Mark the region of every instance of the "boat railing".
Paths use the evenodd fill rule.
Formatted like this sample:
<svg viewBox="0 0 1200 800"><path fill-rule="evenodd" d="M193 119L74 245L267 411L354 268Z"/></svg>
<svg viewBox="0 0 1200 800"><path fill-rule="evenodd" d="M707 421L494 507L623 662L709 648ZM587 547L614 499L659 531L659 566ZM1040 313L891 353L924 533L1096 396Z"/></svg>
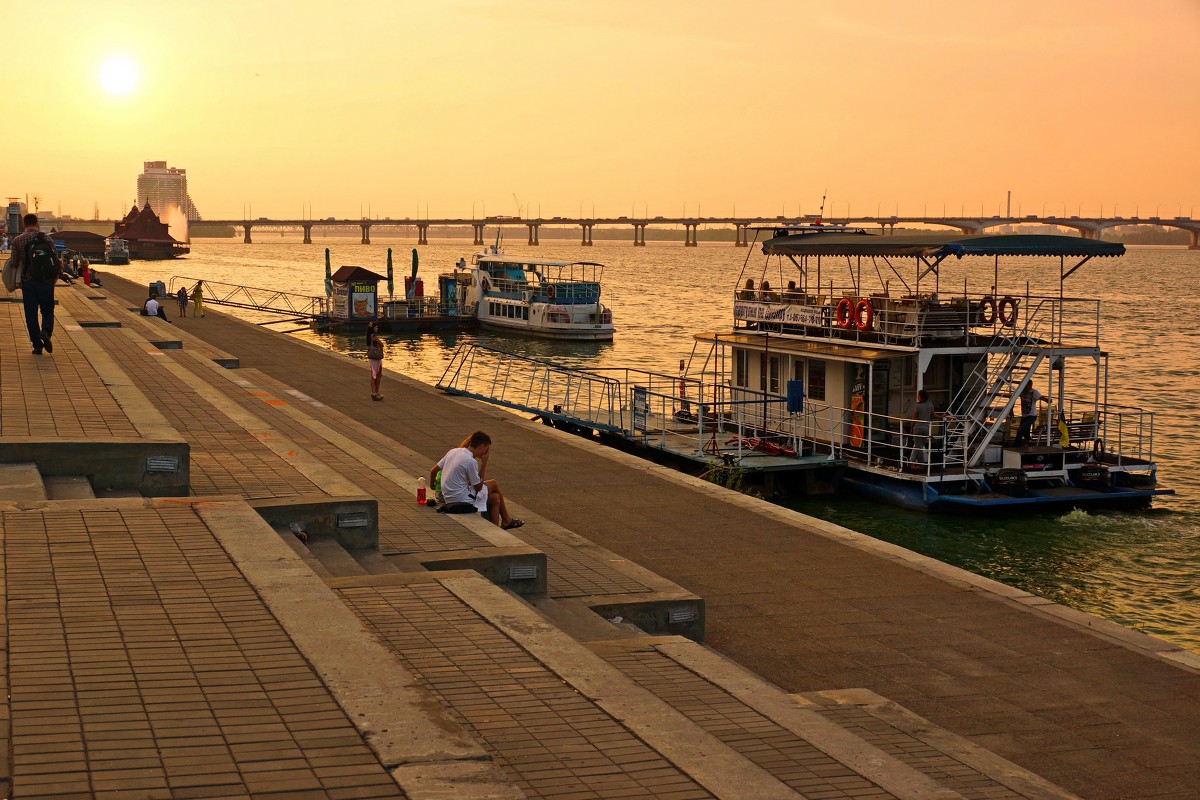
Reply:
<svg viewBox="0 0 1200 800"><path fill-rule="evenodd" d="M456 303L442 302L436 297L417 298L385 301L380 304L380 316L386 319L395 320L422 318L443 318L456 316L469 317L474 315L474 308L462 306Z"/></svg>
<svg viewBox="0 0 1200 800"><path fill-rule="evenodd" d="M734 327L876 344L917 345L951 341L968 341L977 336L1019 337L1031 317L1049 315L1054 319L1048 340L1070 347L1099 346L1099 301L1094 299L1028 295L942 296L935 293L900 295L829 286L814 294L806 292L741 289L735 293Z"/></svg>
<svg viewBox="0 0 1200 800"><path fill-rule="evenodd" d="M621 426L632 438L640 438L646 446L738 464L751 455L794 457L802 452L803 414L788 412L786 398L761 391L730 387L722 383L706 383L702 380L634 369L614 368L595 371L613 375L621 383L624 402L621 409Z"/></svg>
<svg viewBox="0 0 1200 800"><path fill-rule="evenodd" d="M1154 413L1137 407L1066 398L1060 410L1056 410L1056 423L1051 434L1056 440L1063 434L1057 423L1061 422L1071 445L1092 451L1098 461L1124 467L1153 464ZM1038 422L1044 422L1044 410Z"/></svg>

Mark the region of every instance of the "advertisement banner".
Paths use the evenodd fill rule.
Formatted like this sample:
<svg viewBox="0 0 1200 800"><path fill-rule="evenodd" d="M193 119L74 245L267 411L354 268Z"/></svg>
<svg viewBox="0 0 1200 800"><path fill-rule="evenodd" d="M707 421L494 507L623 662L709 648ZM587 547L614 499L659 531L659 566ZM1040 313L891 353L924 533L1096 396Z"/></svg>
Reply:
<svg viewBox="0 0 1200 800"><path fill-rule="evenodd" d="M740 301L734 303L734 315L736 320L776 322L786 324L819 327L828 326L830 318L828 308L824 306L801 306L778 303L769 303Z"/></svg>

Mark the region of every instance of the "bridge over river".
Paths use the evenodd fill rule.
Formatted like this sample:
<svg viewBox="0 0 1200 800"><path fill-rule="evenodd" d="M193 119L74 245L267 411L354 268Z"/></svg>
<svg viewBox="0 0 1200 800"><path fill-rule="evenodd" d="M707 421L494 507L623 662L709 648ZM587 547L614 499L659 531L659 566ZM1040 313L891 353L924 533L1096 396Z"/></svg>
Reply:
<svg viewBox="0 0 1200 800"><path fill-rule="evenodd" d="M644 246L646 227L683 226L685 233L684 246L697 246L697 232L700 227L728 226L735 230L734 246L743 247L749 244L750 230L757 227L807 224L816 221L814 216L741 217L735 216L692 217L543 217L494 216L485 218L367 219L288 219L258 218L254 220L203 220L205 225L225 225L243 229L244 243L252 243L252 230L276 232L292 230L303 232L305 244L312 244L312 229L360 228L362 244L370 244L371 230L417 229L418 244L426 244L430 227L472 227L475 245L484 245L486 228L526 226L529 246L538 246L541 227L578 227L581 231L581 246L592 246L594 227L630 227L634 246ZM968 235L981 234L990 228L1009 225L1051 225L1075 230L1085 239L1102 238L1103 231L1110 228L1139 225L1174 228L1188 231L1190 235L1189 249L1200 249L1200 221L1189 217L1162 217L1002 216L893 216L855 216L821 219L827 225L879 226L884 233L894 233L897 226L928 225L957 229Z"/></svg>

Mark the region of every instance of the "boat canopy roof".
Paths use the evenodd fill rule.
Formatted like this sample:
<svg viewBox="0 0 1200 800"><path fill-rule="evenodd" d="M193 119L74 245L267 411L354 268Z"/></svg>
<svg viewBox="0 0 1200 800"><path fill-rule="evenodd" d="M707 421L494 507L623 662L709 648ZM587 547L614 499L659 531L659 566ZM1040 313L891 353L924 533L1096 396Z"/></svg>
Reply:
<svg viewBox="0 0 1200 800"><path fill-rule="evenodd" d="M537 259L513 255L497 254L480 254L478 258L479 262L483 262L516 265L559 267L565 267L577 265L603 267L602 263L587 261L568 261Z"/></svg>
<svg viewBox="0 0 1200 800"><path fill-rule="evenodd" d="M989 256L1054 256L1088 258L1096 256L1120 256L1126 252L1123 244L1065 235L1019 234L963 236L958 233L905 234L892 236L874 234L863 231L849 232L821 232L809 230L798 235L776 236L763 242L763 252L768 255L811 256L939 257L972 255Z"/></svg>

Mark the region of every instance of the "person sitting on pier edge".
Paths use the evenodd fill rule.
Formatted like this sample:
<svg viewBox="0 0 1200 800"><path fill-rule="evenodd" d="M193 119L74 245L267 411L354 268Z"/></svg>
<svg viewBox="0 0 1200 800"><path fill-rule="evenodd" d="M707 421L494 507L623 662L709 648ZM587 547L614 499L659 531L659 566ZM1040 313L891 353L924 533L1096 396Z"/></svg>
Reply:
<svg viewBox="0 0 1200 800"><path fill-rule="evenodd" d="M525 524L523 520L510 516L498 483L493 479L485 479L491 444L490 436L482 431L475 431L458 447L451 450L429 471L429 482L431 486L436 485L439 471L441 475L441 491L445 502L442 509L448 513L462 513L477 510L494 524L506 530L518 528Z"/></svg>
<svg viewBox="0 0 1200 800"><path fill-rule="evenodd" d="M1021 418L1015 443L1018 447L1032 444L1031 432L1037 417L1036 402L1049 402L1047 398L1034 388L1031 383L1027 383L1020 394L1019 398L1021 409Z"/></svg>

